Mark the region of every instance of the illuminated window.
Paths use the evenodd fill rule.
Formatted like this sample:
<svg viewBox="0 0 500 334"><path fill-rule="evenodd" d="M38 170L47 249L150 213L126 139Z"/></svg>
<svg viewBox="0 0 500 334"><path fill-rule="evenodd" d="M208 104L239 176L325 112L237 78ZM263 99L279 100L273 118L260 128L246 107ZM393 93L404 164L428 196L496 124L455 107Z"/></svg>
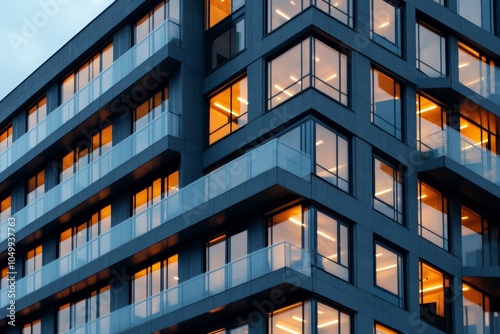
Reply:
<svg viewBox="0 0 500 334"><path fill-rule="evenodd" d="M0 201L0 222L2 222L7 221L10 216L11 218L11 196L8 196Z"/></svg>
<svg viewBox="0 0 500 334"><path fill-rule="evenodd" d="M112 146L112 125L109 125L92 136L90 140L83 140L78 142L77 148L65 155L62 159L62 170L59 176L60 183L66 180L76 173L84 168L110 150Z"/></svg>
<svg viewBox="0 0 500 334"><path fill-rule="evenodd" d="M402 212L403 208L403 192L402 177L399 171L398 171L390 165L375 157L374 160L374 208L385 215L399 223L403 223L403 216Z"/></svg>
<svg viewBox="0 0 500 334"><path fill-rule="evenodd" d="M402 136L402 121L401 98L401 92L400 84L393 79L372 68L371 71L371 119L372 123L376 125L396 138L401 140Z"/></svg>
<svg viewBox="0 0 500 334"><path fill-rule="evenodd" d="M212 144L247 124L248 120L248 97L247 78L245 77L210 98L209 103L209 144Z"/></svg>
<svg viewBox="0 0 500 334"><path fill-rule="evenodd" d="M0 290L6 288L8 285L8 278L9 268L7 267L5 267L1 269L1 270Z"/></svg>
<svg viewBox="0 0 500 334"><path fill-rule="evenodd" d="M303 219L303 211L301 206L295 206L291 208L275 215L270 219L268 231L268 245L274 245L282 242L286 242L302 248L304 240L303 241L304 230L308 228L306 218Z"/></svg>
<svg viewBox="0 0 500 334"><path fill-rule="evenodd" d="M59 257L62 257L67 254L90 241L96 238L107 231L111 228L111 205L109 205L92 215L90 219L79 225L66 230L60 234L59 243ZM91 251L96 253L96 257L98 253L97 247L93 247Z"/></svg>
<svg viewBox="0 0 500 334"><path fill-rule="evenodd" d="M488 263L487 258L488 253L484 246L489 244L488 241L488 221L483 217L471 210L463 206L461 208L461 221L462 225L461 229L462 237L462 262L463 266L476 267L482 266Z"/></svg>
<svg viewBox="0 0 500 334"><path fill-rule="evenodd" d="M349 315L334 308L312 299L311 301L301 302L272 312L269 316L269 334L288 334L292 333L301 334L308 334L312 333L323 334L335 333L340 334L347 334L351 333L351 324ZM313 314L312 307L314 303L316 307L316 314Z"/></svg>
<svg viewBox="0 0 500 334"><path fill-rule="evenodd" d="M284 0L268 0L268 32L272 31L289 21L295 16L310 6L312 1L308 0L298 0L294 1ZM352 0L313 0L311 4L344 24L352 27L353 23L353 7Z"/></svg>
<svg viewBox="0 0 500 334"><path fill-rule="evenodd" d="M459 42L459 60L458 64L459 76L459 80L462 84L484 97L492 99L493 102L500 104L500 87L497 83L500 77L500 67L497 66L494 61L463 43Z"/></svg>
<svg viewBox="0 0 500 334"><path fill-rule="evenodd" d="M448 250L448 202L447 197L420 181L418 181L418 211L419 235L445 250Z"/></svg>
<svg viewBox="0 0 500 334"><path fill-rule="evenodd" d="M374 334L399 334L399 332L393 330L383 325L376 323L374 327Z"/></svg>
<svg viewBox="0 0 500 334"><path fill-rule="evenodd" d="M488 166L491 170L490 173L495 174L493 169L498 168L492 161L487 160L492 158L484 157L484 151L489 151L495 154L500 154L500 132L498 127L500 126L500 118L487 110L469 101L460 105L460 122L461 150L462 159L467 163L482 163L484 167Z"/></svg>
<svg viewBox="0 0 500 334"><path fill-rule="evenodd" d="M45 187L44 183L45 171L43 170L36 174L28 180L26 200L27 204L33 203L35 201L45 193Z"/></svg>
<svg viewBox="0 0 500 334"><path fill-rule="evenodd" d="M27 252L25 258L25 276L30 274L42 268L42 245L41 245Z"/></svg>
<svg viewBox="0 0 500 334"><path fill-rule="evenodd" d="M87 297L76 302L68 303L59 307L57 319L57 333L65 333L70 330L86 324L109 314L110 312L111 300L110 287L109 285L91 292Z"/></svg>
<svg viewBox="0 0 500 334"><path fill-rule="evenodd" d="M28 112L27 127L28 131L32 129L40 122L44 119L45 119L47 113L46 106L46 98L44 97L31 107Z"/></svg>
<svg viewBox="0 0 500 334"><path fill-rule="evenodd" d="M443 76L446 76L446 38L439 32L422 23L418 22L416 23L417 45L417 68L428 77L435 78Z"/></svg>
<svg viewBox="0 0 500 334"><path fill-rule="evenodd" d="M245 49L245 20L242 19L232 25L221 33L218 34L214 37L210 36L209 39L211 41L210 68L213 70L221 66Z"/></svg>
<svg viewBox="0 0 500 334"><path fill-rule="evenodd" d="M215 25L241 8L245 5L245 0L207 0L207 20L208 28L212 28Z"/></svg>
<svg viewBox="0 0 500 334"><path fill-rule="evenodd" d="M308 38L268 63L268 108L271 109L275 107L309 87L313 87L335 100L345 105L348 103L347 70L347 56L320 41L315 38Z"/></svg>
<svg viewBox="0 0 500 334"><path fill-rule="evenodd" d="M247 260L237 261L230 266L231 272L227 272L226 268L222 268L228 263L233 262L246 256L247 254L247 230L229 236L225 235L219 236L209 241L206 246L206 260L205 265L206 271L210 273L207 276L207 289L213 293L224 290L226 280L231 280L233 286L241 282L247 281Z"/></svg>
<svg viewBox="0 0 500 334"><path fill-rule="evenodd" d="M61 88L61 102L63 103L67 101L77 92L81 90L90 82L113 63L113 45L110 43L100 51L83 64L80 68L63 80ZM100 91L99 83L95 82L93 88L96 92ZM82 92L80 103L88 103L89 99L85 99ZM83 93L87 96L92 96L93 92L87 90Z"/></svg>
<svg viewBox="0 0 500 334"><path fill-rule="evenodd" d="M140 303L134 308L136 316L144 318L156 313L161 309L162 298L149 298L157 295L166 290L178 285L179 280L178 261L178 254L169 257L165 260L158 262L139 271L133 275L131 298L132 303ZM177 303L177 293L168 294L168 305L172 305Z"/></svg>
<svg viewBox="0 0 500 334"><path fill-rule="evenodd" d="M349 282L349 226L315 209L316 225L316 249L319 256L318 257L317 266L332 274Z"/></svg>
<svg viewBox="0 0 500 334"><path fill-rule="evenodd" d="M498 305L499 301L491 296L480 291L465 282L462 285L463 301L464 333L496 333L496 329L498 329L500 325L500 319L498 316Z"/></svg>
<svg viewBox="0 0 500 334"><path fill-rule="evenodd" d="M133 197L133 215L136 215L142 212L148 208L158 203L163 199L177 192L179 188L179 173L180 172L176 171L165 177L159 178L155 180L146 188L136 193Z"/></svg>
<svg viewBox="0 0 500 334"><path fill-rule="evenodd" d="M404 307L403 297L404 299L403 268L403 258L401 254L378 243L375 243L375 285L379 288L388 293L384 298L401 307Z"/></svg>
<svg viewBox="0 0 500 334"><path fill-rule="evenodd" d="M163 90L157 93L152 97L145 102L140 105L134 110L133 115L133 132L136 132L142 128L146 126L165 111L168 110L169 93L168 87Z"/></svg>
<svg viewBox="0 0 500 334"><path fill-rule="evenodd" d="M494 8L492 0L457 0L458 14L476 25L492 33L494 29Z"/></svg>
<svg viewBox="0 0 500 334"><path fill-rule="evenodd" d="M446 114L445 109L440 106L436 103L417 93L416 98L417 129L417 140L420 152L428 152L434 149L443 148L445 144L443 138L442 131L446 125Z"/></svg>
<svg viewBox="0 0 500 334"><path fill-rule="evenodd" d="M401 16L400 9L396 4L389 0L370 0L371 26L371 36L372 40L393 52L401 56Z"/></svg>
<svg viewBox="0 0 500 334"><path fill-rule="evenodd" d="M4 151L12 145L13 141L13 130L12 125L7 126L4 130L0 132L0 153L4 152Z"/></svg>
<svg viewBox="0 0 500 334"><path fill-rule="evenodd" d="M22 334L42 334L41 329L41 320L39 319L37 320L36 320L24 325L22 328Z"/></svg>
<svg viewBox="0 0 500 334"><path fill-rule="evenodd" d="M447 332L451 324L451 303L454 298L450 298L450 280L445 274L422 262L419 263L419 283L420 305L420 315L423 320Z"/></svg>
<svg viewBox="0 0 500 334"><path fill-rule="evenodd" d="M238 326L227 329L218 330L210 333L208 334L248 334L249 332L249 326L248 324L244 324Z"/></svg>
<svg viewBox="0 0 500 334"><path fill-rule="evenodd" d="M142 40L148 36L152 31L160 27L165 21L170 20L178 23L180 15L179 0L162 0L150 11L146 14L135 24L134 31L134 44L138 44Z"/></svg>

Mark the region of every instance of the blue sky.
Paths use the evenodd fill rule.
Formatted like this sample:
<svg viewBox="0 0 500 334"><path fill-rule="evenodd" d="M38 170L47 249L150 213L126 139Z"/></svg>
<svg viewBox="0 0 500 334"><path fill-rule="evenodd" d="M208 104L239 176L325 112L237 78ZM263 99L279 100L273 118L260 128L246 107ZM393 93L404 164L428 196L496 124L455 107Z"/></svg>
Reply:
<svg viewBox="0 0 500 334"><path fill-rule="evenodd" d="M0 101L52 55L115 0L23 0L21 1L2 1L0 5Z"/></svg>

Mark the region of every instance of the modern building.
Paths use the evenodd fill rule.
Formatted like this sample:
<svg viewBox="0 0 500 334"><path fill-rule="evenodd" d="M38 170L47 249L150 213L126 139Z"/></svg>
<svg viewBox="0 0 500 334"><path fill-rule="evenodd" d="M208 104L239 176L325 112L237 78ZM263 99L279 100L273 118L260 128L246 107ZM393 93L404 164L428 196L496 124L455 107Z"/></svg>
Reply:
<svg viewBox="0 0 500 334"><path fill-rule="evenodd" d="M260 334L337 333L500 333L500 26L500 7L495 0L266 0L117 0L0 102L0 196L1 332L10 334L63 333L240 333Z"/></svg>

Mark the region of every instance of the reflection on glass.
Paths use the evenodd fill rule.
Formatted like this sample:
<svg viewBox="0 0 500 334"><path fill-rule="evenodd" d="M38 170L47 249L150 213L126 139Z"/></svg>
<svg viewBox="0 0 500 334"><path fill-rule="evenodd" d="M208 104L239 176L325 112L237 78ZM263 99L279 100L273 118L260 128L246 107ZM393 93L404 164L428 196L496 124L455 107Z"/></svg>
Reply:
<svg viewBox="0 0 500 334"><path fill-rule="evenodd" d="M337 101L345 105L348 103L347 96L348 89L347 84L347 56L314 38L308 38L273 60L268 63L268 90L269 103L268 108L271 109L299 93L303 90L312 86Z"/></svg>
<svg viewBox="0 0 500 334"><path fill-rule="evenodd" d="M371 0L371 38L378 43L392 51L398 54L401 54L401 35L400 31L401 27L400 18L400 9L393 4L392 2L383 0Z"/></svg>
<svg viewBox="0 0 500 334"><path fill-rule="evenodd" d="M457 0L458 14L476 25L486 30L492 32L494 23L493 18L493 4L491 0Z"/></svg>
<svg viewBox="0 0 500 334"><path fill-rule="evenodd" d="M248 334L249 332L249 326L248 324L244 324L239 326L227 329L218 330L210 333L208 334Z"/></svg>
<svg viewBox="0 0 500 334"><path fill-rule="evenodd" d="M419 218L419 235L423 237L438 246L448 251L448 206L447 197L420 181L418 183L418 198L419 204L418 208Z"/></svg>
<svg viewBox="0 0 500 334"><path fill-rule="evenodd" d="M376 323L374 327L374 334L398 334L398 332L388 328L389 327L384 326L380 324Z"/></svg>
<svg viewBox="0 0 500 334"><path fill-rule="evenodd" d="M33 202L40 197L45 193L45 187L44 183L45 171L43 170L36 174L28 180L27 188L26 203L29 204Z"/></svg>
<svg viewBox="0 0 500 334"><path fill-rule="evenodd" d="M446 116L444 109L434 102L417 93L416 98L417 129L417 141L419 145L420 152L427 152L436 148L440 148L444 146L444 136L442 131L446 126L445 122Z"/></svg>
<svg viewBox="0 0 500 334"><path fill-rule="evenodd" d="M134 133L147 126L151 122L159 116L160 116L163 111L168 110L168 100L169 96L168 91L168 86L165 89L157 93L152 97L145 102L140 105L134 110L133 115L133 131Z"/></svg>
<svg viewBox="0 0 500 334"><path fill-rule="evenodd" d="M419 22L416 23L417 43L417 69L429 77L434 78L444 76L446 76L446 38L440 33Z"/></svg>
<svg viewBox="0 0 500 334"><path fill-rule="evenodd" d="M422 262L420 262L419 271L420 312L421 318L434 325L442 329L445 329L450 320L448 313L450 298L446 296L449 289L450 279L441 272Z"/></svg>
<svg viewBox="0 0 500 334"><path fill-rule="evenodd" d="M496 329L498 329L500 324L500 319L498 316L498 303L499 301L464 282L462 285L463 301L464 333L472 333L485 334L496 333Z"/></svg>
<svg viewBox="0 0 500 334"><path fill-rule="evenodd" d="M391 166L376 158L374 158L374 208L385 215L399 223L403 223L402 208L403 210L402 178L399 172Z"/></svg>
<svg viewBox="0 0 500 334"><path fill-rule="evenodd" d="M22 330L22 334L42 334L41 329L41 320L39 319L37 320L36 320L24 325Z"/></svg>
<svg viewBox="0 0 500 334"><path fill-rule="evenodd" d="M488 222L479 215L462 205L461 211L462 233L462 265L467 266L476 267L484 265L483 258L486 254L484 253L483 246L488 238Z"/></svg>
<svg viewBox="0 0 500 334"><path fill-rule="evenodd" d="M393 79L372 68L371 71L371 119L373 123L385 131L399 139L402 137L401 105L400 92L400 84Z"/></svg>
<svg viewBox="0 0 500 334"><path fill-rule="evenodd" d="M11 196L8 196L0 201L0 222L2 222L7 221L10 216L11 218Z"/></svg>
<svg viewBox="0 0 500 334"><path fill-rule="evenodd" d="M208 4L207 7L208 13L207 18L208 28L212 27L234 12L241 8L245 4L245 0L207 0Z"/></svg>
<svg viewBox="0 0 500 334"><path fill-rule="evenodd" d="M317 318L316 331L314 333L322 334L337 333L339 334L350 333L350 317L346 314L326 305L322 303L318 302L317 305Z"/></svg>
<svg viewBox="0 0 500 334"><path fill-rule="evenodd" d="M0 133L0 153L1 153L11 146L13 142L13 130L12 125L10 125L2 131Z"/></svg>
<svg viewBox="0 0 500 334"><path fill-rule="evenodd" d="M379 244L375 244L375 281L377 286L395 295L399 298L403 298L402 275L402 259L401 255Z"/></svg>
<svg viewBox="0 0 500 334"><path fill-rule="evenodd" d="M27 129L28 131L32 129L40 122L44 119L45 119L47 113L46 106L46 98L44 97L36 103L28 110Z"/></svg>
<svg viewBox="0 0 500 334"><path fill-rule="evenodd" d="M248 97L247 78L245 77L210 98L209 117L209 144L212 144L233 132L246 125L248 121Z"/></svg>
<svg viewBox="0 0 500 334"><path fill-rule="evenodd" d="M211 47L211 68L212 70L222 65L234 57L245 48L245 20L243 19L233 25L227 30L220 35L213 39Z"/></svg>

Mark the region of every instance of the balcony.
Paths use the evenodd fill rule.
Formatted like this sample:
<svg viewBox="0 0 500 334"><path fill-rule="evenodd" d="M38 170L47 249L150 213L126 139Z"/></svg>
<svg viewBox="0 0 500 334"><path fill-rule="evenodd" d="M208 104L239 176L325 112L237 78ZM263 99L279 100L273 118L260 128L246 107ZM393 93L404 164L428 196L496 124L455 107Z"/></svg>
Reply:
<svg viewBox="0 0 500 334"><path fill-rule="evenodd" d="M426 129L425 134L418 140L421 154L425 160L429 160L444 156L458 163L471 171L496 185L500 187L500 157L496 154L482 146L483 142L472 142L471 139L463 135L459 132L449 127L443 129L423 119L422 120L422 129Z"/></svg>
<svg viewBox="0 0 500 334"><path fill-rule="evenodd" d="M44 266L39 270L21 279L16 282L16 295L19 299L78 269L105 254L150 231L156 227L169 221L193 209L198 208L216 197L225 193L265 172L277 167L282 169L298 177L303 178L311 174L312 166L310 158L304 154L275 139L222 166L214 171L181 189L176 193L166 198L142 212L124 221L98 237L76 249L70 253ZM7 289L2 289L0 293L0 307L6 306L9 301L7 297ZM128 144L124 147L129 151L132 144ZM17 221L21 222L20 218L15 215Z"/></svg>
<svg viewBox="0 0 500 334"><path fill-rule="evenodd" d="M53 133L69 120L73 118L87 106L101 96L140 65L150 58L163 47L168 44L179 45L180 41L180 26L173 22L167 21L149 34L150 35L133 47L116 60L111 66L102 72L74 95L73 97L48 114L46 118L35 127L20 137L5 151L0 156L0 173L4 171L11 165L25 155L32 149Z"/></svg>
<svg viewBox="0 0 500 334"><path fill-rule="evenodd" d="M283 241L282 243L267 247L228 264L220 268L193 278L147 299L125 307L79 327L71 329L68 333L121 333L144 323L163 316L221 292L235 287L283 268L288 268L307 276L311 277L311 258L309 253L303 249Z"/></svg>
<svg viewBox="0 0 500 334"><path fill-rule="evenodd" d="M85 167L63 182L48 191L38 199L14 214L17 224L16 228L17 232L24 228L37 219L86 188L128 161L160 140L168 135L179 136L180 116L172 113L168 111L164 111L161 116L157 118L142 129L123 140L103 155ZM0 241L7 239L7 221L0 223Z"/></svg>

